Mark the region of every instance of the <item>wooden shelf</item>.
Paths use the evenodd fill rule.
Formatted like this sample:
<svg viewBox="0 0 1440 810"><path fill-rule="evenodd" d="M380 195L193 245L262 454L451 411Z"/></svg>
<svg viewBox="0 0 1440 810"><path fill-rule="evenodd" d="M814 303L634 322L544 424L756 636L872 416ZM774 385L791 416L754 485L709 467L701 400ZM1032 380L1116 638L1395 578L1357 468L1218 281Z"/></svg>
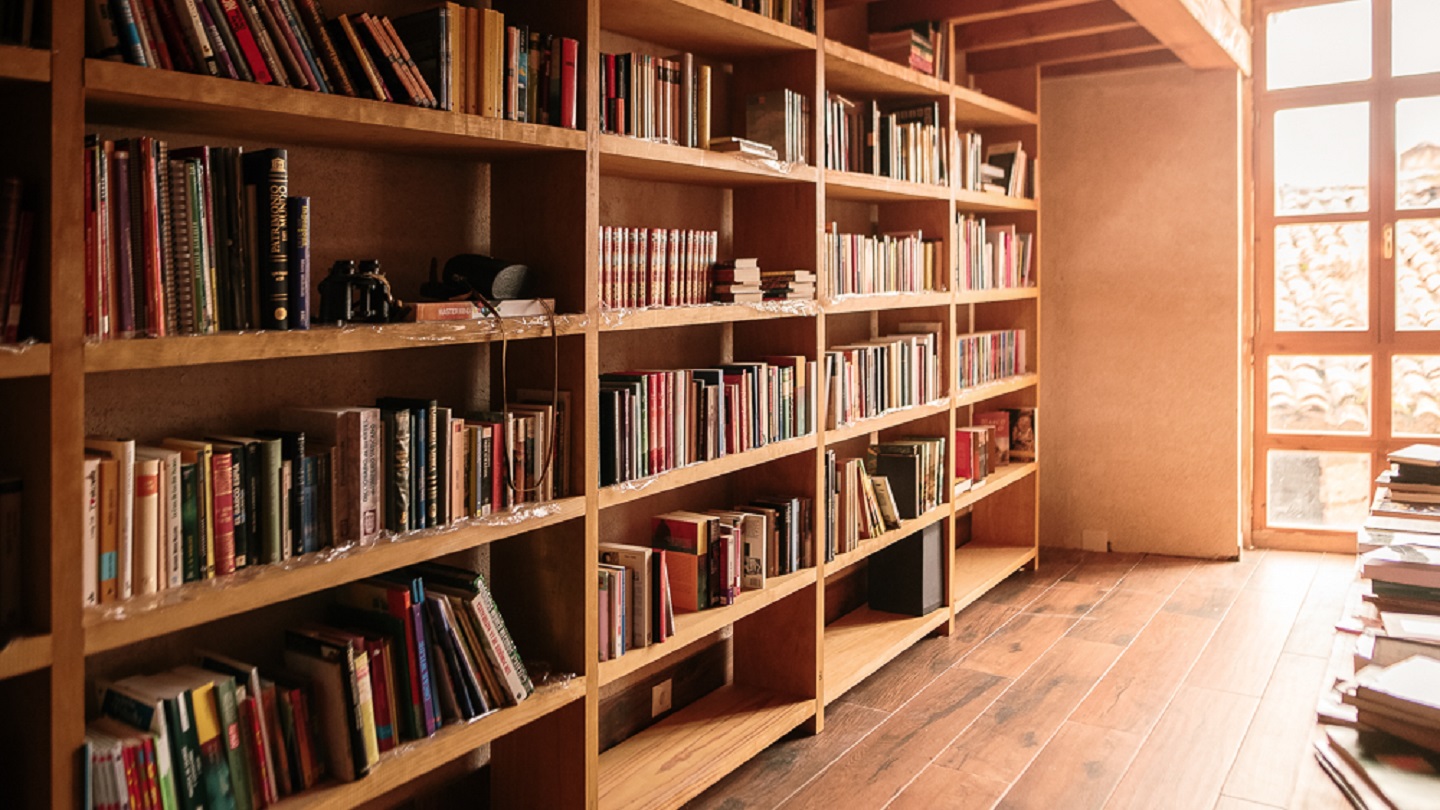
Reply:
<svg viewBox="0 0 1440 810"><path fill-rule="evenodd" d="M599 505L601 509L616 506L766 463L770 461L815 449L816 437L812 434L767 445L740 453L728 455L647 477L604 487L599 490Z"/></svg>
<svg viewBox="0 0 1440 810"><path fill-rule="evenodd" d="M824 628L824 698L827 705L855 686L917 641L948 622L948 610L944 607L919 617L877 611L863 605Z"/></svg>
<svg viewBox="0 0 1440 810"><path fill-rule="evenodd" d="M602 134L600 138L600 175L647 180L731 187L783 183L814 183L816 176L815 168L804 164L782 164L777 162L743 158L733 154L647 141L622 135Z"/></svg>
<svg viewBox="0 0 1440 810"><path fill-rule="evenodd" d="M947 399L939 402L895 410L874 418L865 419L849 425L827 430L825 434L825 443L829 445L877 432L923 418L948 411L952 405Z"/></svg>
<svg viewBox="0 0 1440 810"><path fill-rule="evenodd" d="M150 596L86 609L85 652L90 655L250 611L458 551L468 549L584 516L585 498L575 497L486 518L472 519L452 526L391 536L374 545L310 554L284 564L249 567L231 576L195 582Z"/></svg>
<svg viewBox="0 0 1440 810"><path fill-rule="evenodd" d="M954 499L956 511L967 508L997 492L1035 473L1038 469L1038 464L1034 462L1003 465L978 485L975 485L963 492L955 494Z"/></svg>
<svg viewBox="0 0 1440 810"><path fill-rule="evenodd" d="M824 173L826 197L830 198L866 202L910 201L919 200L950 200L950 190L947 186L899 180L873 175L827 169Z"/></svg>
<svg viewBox="0 0 1440 810"><path fill-rule="evenodd" d="M792 300L746 304L730 304L716 303L694 306L644 309L601 310L599 317L601 333L642 329L665 328L748 321L770 320L797 317L813 317L821 311L815 300Z"/></svg>
<svg viewBox="0 0 1440 810"><path fill-rule="evenodd" d="M9 45L0 45L0 79L41 83L49 83L51 75L51 51L34 48Z"/></svg>
<svg viewBox="0 0 1440 810"><path fill-rule="evenodd" d="M598 799L600 808L623 808L627 810L656 810L678 807L814 715L816 706L813 698L799 698L752 686L732 684L723 687L600 755Z"/></svg>
<svg viewBox="0 0 1440 810"><path fill-rule="evenodd" d="M952 607L958 613L1000 582L1033 560L1038 560L1038 549L1034 547L987 546L968 544L956 549L951 581Z"/></svg>
<svg viewBox="0 0 1440 810"><path fill-rule="evenodd" d="M826 89L843 94L877 99L925 96L947 97L955 88L947 82L856 48L826 39L824 43L825 73Z"/></svg>
<svg viewBox="0 0 1440 810"><path fill-rule="evenodd" d="M977 304L1022 300L1031 300L1040 298L1038 287L1031 287L1003 288L985 290L963 291L957 292L957 301L960 305Z"/></svg>
<svg viewBox="0 0 1440 810"><path fill-rule="evenodd" d="M1039 119L1037 114L969 88L957 86L953 88L952 94L955 102L955 117L957 128L984 126L1011 126L1038 125Z"/></svg>
<svg viewBox="0 0 1440 810"><path fill-rule="evenodd" d="M585 132L410 106L142 67L93 59L84 62L88 120L130 127L141 126L195 133L224 133L225 137L393 151L439 152L499 158L558 151L584 151Z"/></svg>
<svg viewBox="0 0 1440 810"><path fill-rule="evenodd" d="M85 370L90 373L331 355L497 341L503 337L499 323L492 318L478 321L335 326L316 326L304 331L262 331L103 341L85 346ZM504 336L511 340L550 337L550 325L544 317L505 318ZM556 331L561 336L584 333L587 320L585 315L557 315Z"/></svg>
<svg viewBox="0 0 1440 810"><path fill-rule="evenodd" d="M682 651L692 644L816 582L817 574L813 567L779 577L768 578L765 589L742 592L730 606L676 615L676 633L664 642L628 651L622 657L599 663L600 685L604 686L659 660Z"/></svg>
<svg viewBox="0 0 1440 810"><path fill-rule="evenodd" d="M866 295L846 295L833 298L825 303L825 311L827 315L899 309L947 306L953 302L952 293L945 291L911 293L885 293Z"/></svg>
<svg viewBox="0 0 1440 810"><path fill-rule="evenodd" d="M0 344L0 379L8 379L43 376L50 374L51 360L51 351L49 343L32 343L28 344Z"/></svg>
<svg viewBox="0 0 1440 810"><path fill-rule="evenodd" d="M20 636L13 639L0 649L0 681L33 672L49 667L52 662L52 637L47 634L42 635Z"/></svg>
<svg viewBox="0 0 1440 810"><path fill-rule="evenodd" d="M984 213L1029 212L1038 211L1038 206L1035 200L1022 197L1015 197L994 193L956 189L954 195L956 208L963 211Z"/></svg>
<svg viewBox="0 0 1440 810"><path fill-rule="evenodd" d="M385 754L366 777L350 783L328 782L276 804L277 810L338 810L360 806L405 785L478 748L584 697L587 690L583 679L575 679L561 685L541 688L520 704L496 711L467 723L447 725L430 738L405 743Z"/></svg>
<svg viewBox="0 0 1440 810"><path fill-rule="evenodd" d="M600 6L600 28L657 44L676 50L686 50L713 57L756 57L775 53L813 51L818 45L814 34L719 0L607 0Z"/></svg>
<svg viewBox="0 0 1440 810"><path fill-rule="evenodd" d="M836 555L835 559L823 564L826 578L851 566L896 542L941 520L948 518L951 513L950 502L944 502L914 519L902 520L899 527L886 532L878 537L862 540L856 549Z"/></svg>
<svg viewBox="0 0 1440 810"><path fill-rule="evenodd" d="M955 407L962 407L1007 394L1022 390L1037 385L1039 379L1038 374L1030 373L974 387L960 389L956 396Z"/></svg>

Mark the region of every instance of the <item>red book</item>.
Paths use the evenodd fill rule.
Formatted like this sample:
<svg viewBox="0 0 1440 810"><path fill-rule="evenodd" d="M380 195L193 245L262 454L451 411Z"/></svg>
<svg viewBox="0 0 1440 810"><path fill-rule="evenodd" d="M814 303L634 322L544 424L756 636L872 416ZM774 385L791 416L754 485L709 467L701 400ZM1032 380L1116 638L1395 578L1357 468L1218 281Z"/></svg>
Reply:
<svg viewBox="0 0 1440 810"><path fill-rule="evenodd" d="M506 436L504 424L493 424L489 426L492 437L492 514L501 512L506 510L506 503L507 487L505 483Z"/></svg>
<svg viewBox="0 0 1440 810"><path fill-rule="evenodd" d="M290 699L304 787L307 789L314 786L319 780L319 765L317 761L317 752L311 737L311 717L308 697L304 690L296 688L290 691Z"/></svg>
<svg viewBox="0 0 1440 810"><path fill-rule="evenodd" d="M139 782L139 774L143 766L137 761L138 745L132 740L127 740L122 742L121 748L126 788L131 808L143 807Z"/></svg>
<svg viewBox="0 0 1440 810"><path fill-rule="evenodd" d="M220 4L246 62L249 66L256 82L263 84L273 84L273 78L262 55L257 41L239 5L239 0L220 0Z"/></svg>
<svg viewBox="0 0 1440 810"><path fill-rule="evenodd" d="M574 39L561 37L559 41L561 52L561 73L560 126L573 129L577 129L577 103L576 70L578 55L578 42Z"/></svg>
<svg viewBox="0 0 1440 810"><path fill-rule="evenodd" d="M260 714L254 696L248 696L239 702L240 727L243 744L250 767L250 782L252 789L252 805L258 810L268 805L267 797L273 793L274 785L264 748Z"/></svg>
<svg viewBox="0 0 1440 810"><path fill-rule="evenodd" d="M141 171L142 222L138 225L142 230L142 269L146 299L146 330L150 336L162 337L167 335L162 270L162 243L163 235L160 230L158 190L158 178L154 138L144 137L137 139Z"/></svg>
<svg viewBox="0 0 1440 810"><path fill-rule="evenodd" d="M233 508L234 484L232 477L232 456L227 452L214 452L211 457L213 481L213 510L216 576L221 576L235 573L234 519Z"/></svg>
<svg viewBox="0 0 1440 810"><path fill-rule="evenodd" d="M185 37L181 23L172 2L150 2L146 0L147 13L153 8L156 19L156 26L162 34L162 38L174 69L183 72L198 73L198 65Z"/></svg>
<svg viewBox="0 0 1440 810"><path fill-rule="evenodd" d="M158 775L158 769L153 738L146 736L141 739L141 746L144 759L144 769L142 773L142 786L144 790L143 798L146 802L146 806L159 810L162 808Z"/></svg>
<svg viewBox="0 0 1440 810"><path fill-rule="evenodd" d="M383 753L397 747L397 725L390 693L391 680L388 668L390 661L386 654L386 646L384 641L378 638L365 638L365 647L370 659L370 665L373 705L379 751Z"/></svg>
<svg viewBox="0 0 1440 810"><path fill-rule="evenodd" d="M272 758L271 765L275 795L283 798L294 792L286 743L279 717L280 689L274 683L266 682L262 686L262 705L265 716L261 719L266 725L272 744Z"/></svg>

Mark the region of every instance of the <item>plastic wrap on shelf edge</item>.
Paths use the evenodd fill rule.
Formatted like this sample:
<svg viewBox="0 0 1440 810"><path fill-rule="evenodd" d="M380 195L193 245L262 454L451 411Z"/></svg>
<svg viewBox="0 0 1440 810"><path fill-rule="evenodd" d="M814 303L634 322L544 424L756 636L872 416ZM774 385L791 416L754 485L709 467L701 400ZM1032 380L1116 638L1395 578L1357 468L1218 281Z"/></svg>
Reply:
<svg viewBox="0 0 1440 810"><path fill-rule="evenodd" d="M0 343L0 353L18 355L23 354L42 345L42 342L32 338L27 338L25 340L13 343Z"/></svg>
<svg viewBox="0 0 1440 810"><path fill-rule="evenodd" d="M869 416L836 425L835 430L843 430L862 425L868 422L886 417L894 414L912 410L945 406L950 403L950 396L946 395L923 403L887 409L873 416Z"/></svg>
<svg viewBox="0 0 1440 810"><path fill-rule="evenodd" d="M666 476L677 471L693 468L734 456L741 455L749 451L740 451L735 453L727 453L716 458L692 462L643 477L607 485L601 489L622 493L632 493L642 491L650 487ZM813 432L809 432L792 437L771 442L751 449L756 450L771 446L815 436Z"/></svg>
<svg viewBox="0 0 1440 810"><path fill-rule="evenodd" d="M620 329L646 313L666 311L695 312L720 308L741 308L768 315L783 317L799 317L815 315L818 310L817 302L813 299L785 299L757 302L746 302L732 303L714 302L684 305L605 309L601 310L601 328L606 329Z"/></svg>
<svg viewBox="0 0 1440 810"><path fill-rule="evenodd" d="M156 338L146 334L138 334L129 338L103 338L89 334L85 340L88 345L103 345L133 340L214 338L220 336L244 336L299 333L384 334L390 339L420 343L455 342L481 334L499 336L502 331L514 332L516 337L533 337L532 331L548 338L551 320L542 315L524 315L497 319L490 317L453 321L399 322L378 324L362 323L316 324L307 329L289 330L242 329L208 333L179 333ZM586 315L573 313L555 313L556 330L582 329L586 324ZM23 350L36 342L32 340L24 344L0 344L0 350Z"/></svg>
<svg viewBox="0 0 1440 810"><path fill-rule="evenodd" d="M118 621L159 608L191 603L224 590L243 587L255 579L273 577L280 573L318 566L367 552L377 547L418 541L471 528L505 528L517 526L529 521L558 515L562 510L562 502L550 501L542 503L524 505L500 514L462 519L442 526L400 533L386 532L372 542L332 547L293 557L277 563L265 563L246 567L233 574L185 583L180 587L161 590L151 594L138 595L116 602L87 607L87 623Z"/></svg>

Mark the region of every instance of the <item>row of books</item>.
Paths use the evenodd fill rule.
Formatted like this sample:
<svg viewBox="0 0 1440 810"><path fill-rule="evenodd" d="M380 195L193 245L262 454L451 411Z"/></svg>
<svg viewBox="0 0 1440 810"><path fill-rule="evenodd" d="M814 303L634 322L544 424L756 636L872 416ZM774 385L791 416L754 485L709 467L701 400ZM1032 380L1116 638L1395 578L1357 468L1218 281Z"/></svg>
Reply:
<svg viewBox="0 0 1440 810"><path fill-rule="evenodd" d="M25 185L18 177L0 178L0 344L17 342L22 334L22 318L27 278L35 273L34 249L36 236L35 213L25 204Z"/></svg>
<svg viewBox="0 0 1440 810"><path fill-rule="evenodd" d="M825 166L830 169L870 174L906 181L944 185L949 182L947 154L951 147L938 102L911 104L883 110L877 100L861 105L839 94L827 91L825 118Z"/></svg>
<svg viewBox="0 0 1440 810"><path fill-rule="evenodd" d="M929 403L945 396L944 381L940 372L939 351L943 326L938 322L910 322L897 324L897 333L854 344L836 345L825 352L825 363L828 404L828 427L832 429L894 410Z"/></svg>
<svg viewBox="0 0 1440 810"><path fill-rule="evenodd" d="M600 485L606 486L653 475L815 432L816 426L816 364L802 356L766 356L759 362L733 362L706 369L619 372L600 375Z"/></svg>
<svg viewBox="0 0 1440 810"><path fill-rule="evenodd" d="M774 149L778 160L785 163L812 164L810 148L811 116L810 99L808 95L786 88L752 94L746 99L745 116L745 139L768 145Z"/></svg>
<svg viewBox="0 0 1440 810"><path fill-rule="evenodd" d="M1034 287L1033 233L1019 232L1014 225L988 225L985 218L960 213L957 217L957 237L955 262L957 289L967 291Z"/></svg>
<svg viewBox="0 0 1440 810"><path fill-rule="evenodd" d="M815 32L815 0L729 0L730 5L740 7L777 21L811 32Z"/></svg>
<svg viewBox="0 0 1440 810"><path fill-rule="evenodd" d="M756 258L743 258L717 265L714 270L714 284L711 297L714 302L729 303L754 303L779 300L814 300L816 296L816 278L813 271L803 270L762 270Z"/></svg>
<svg viewBox="0 0 1440 810"><path fill-rule="evenodd" d="M100 716L89 724L85 739L86 807L262 810L329 780L353 781L369 774L384 753L409 740L426 739L446 724L462 722L525 700L535 687L483 577L474 571L429 563L337 589L325 621L285 630L282 668L265 668L218 653L200 652L195 664L100 684Z"/></svg>
<svg viewBox="0 0 1440 810"><path fill-rule="evenodd" d="M676 511L652 517L650 545L600 543L598 614L601 661L616 659L627 651L665 642L675 631L675 615L731 605L742 591L763 590L768 577L782 576L812 565L812 500L801 497L765 497L726 510Z"/></svg>
<svg viewBox="0 0 1440 810"><path fill-rule="evenodd" d="M1379 476L1371 514L1358 536L1361 576L1369 580L1369 593L1364 593L1352 618L1360 633L1355 645L1355 677L1339 683L1321 706L1320 719L1327 727L1315 744L1316 759L1356 807L1427 807L1440 792L1440 445L1416 444L1388 454L1389 468Z"/></svg>
<svg viewBox="0 0 1440 810"><path fill-rule="evenodd" d="M572 128L577 128L577 40L531 32L527 26L508 25L502 12L450 2L398 18L356 12L327 19L317 0L88 0L88 47L91 57L259 83Z"/></svg>
<svg viewBox="0 0 1440 810"><path fill-rule="evenodd" d="M716 263L719 239L718 231L602 226L599 230L599 250L600 294L602 307L613 309L690 305L707 302L714 282L712 269Z"/></svg>
<svg viewBox="0 0 1440 810"><path fill-rule="evenodd" d="M86 144L86 335L97 339L213 333L238 329L308 329L311 198L289 196L288 151L280 148L244 152L239 146L170 148L165 141L147 137L110 141L91 135Z"/></svg>
<svg viewBox="0 0 1440 810"><path fill-rule="evenodd" d="M958 385L962 390L1028 373L1026 330L999 330L962 335L957 343Z"/></svg>
<svg viewBox="0 0 1440 810"><path fill-rule="evenodd" d="M84 605L108 603L230 574L248 567L276 563L325 548L371 543L384 531L396 533L443 526L462 519L496 514L526 503L562 497L568 490L569 392L552 407L549 392L521 390L507 412L484 412L467 419L431 400L384 398L374 407L289 408L278 415L278 427L243 435L215 435L194 439L168 438L147 446L133 439L87 438L84 484Z"/></svg>
<svg viewBox="0 0 1440 810"><path fill-rule="evenodd" d="M832 296L906 292L923 292L941 290L944 273L941 241L927 240L921 231L891 234L869 235L840 233L836 224L832 223L825 234L825 270Z"/></svg>
<svg viewBox="0 0 1440 810"><path fill-rule="evenodd" d="M1036 461L1037 424L1035 408L1013 408L976 413L973 418L974 425L956 428L955 486L957 494L982 483L992 473L1004 465Z"/></svg>
<svg viewBox="0 0 1440 810"><path fill-rule="evenodd" d="M872 445L864 457L840 458L833 450L827 451L826 481L829 512L827 520L827 560L859 548L861 541L874 538L900 527L901 521L914 519L939 505L945 498L945 439L941 437L906 437Z"/></svg>
<svg viewBox="0 0 1440 810"><path fill-rule="evenodd" d="M972 131L961 134L956 145L960 155L960 186L965 190L1002 194L1015 197L1034 198L1034 174L1031 165L1034 161L1027 154L1021 141L1013 141L985 146L981 134Z"/></svg>
<svg viewBox="0 0 1440 810"><path fill-rule="evenodd" d="M693 54L685 53L663 58L638 52L620 54L600 53L601 131L693 148L707 148L711 138L711 66L698 63Z"/></svg>
<svg viewBox="0 0 1440 810"><path fill-rule="evenodd" d="M932 21L921 21L893 31L869 33L867 44L869 52L884 59L910 68L923 74L948 79L949 73L950 45L949 26Z"/></svg>

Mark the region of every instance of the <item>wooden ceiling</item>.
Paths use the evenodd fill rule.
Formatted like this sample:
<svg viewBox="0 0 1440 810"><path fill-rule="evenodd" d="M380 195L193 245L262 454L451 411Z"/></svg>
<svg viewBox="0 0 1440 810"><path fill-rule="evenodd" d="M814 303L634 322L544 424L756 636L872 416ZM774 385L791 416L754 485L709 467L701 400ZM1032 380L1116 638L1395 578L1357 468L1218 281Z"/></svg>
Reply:
<svg viewBox="0 0 1440 810"><path fill-rule="evenodd" d="M1197 69L1224 68L1250 72L1250 37L1237 15L1238 0L881 0L868 3L869 31L885 31L920 20L946 20L952 23L958 51L964 54L965 72L984 73L1039 64L1047 77L1183 62ZM860 4L867 0L828 0L827 9Z"/></svg>

